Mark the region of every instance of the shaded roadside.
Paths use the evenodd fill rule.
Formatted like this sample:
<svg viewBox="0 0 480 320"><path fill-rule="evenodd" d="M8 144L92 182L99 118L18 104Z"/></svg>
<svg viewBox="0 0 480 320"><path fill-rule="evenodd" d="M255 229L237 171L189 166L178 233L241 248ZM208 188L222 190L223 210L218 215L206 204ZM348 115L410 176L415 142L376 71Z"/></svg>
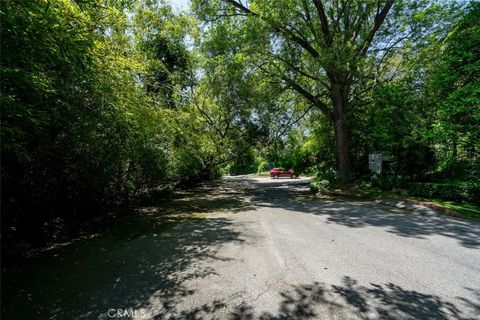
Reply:
<svg viewBox="0 0 480 320"><path fill-rule="evenodd" d="M223 259L216 256L217 248L224 243L245 241L229 220L221 217L204 218L210 213L228 210L232 212L248 207L236 190L218 181L200 185L196 189L179 192L168 202L159 207L139 208L136 215L111 219L89 236L53 247L23 261L22 265L2 274L2 319L96 319L112 308L142 308L153 298L162 299L162 308L157 315L166 316L174 310L176 298L191 295L193 291L183 286L183 282L190 278L203 277L216 271L206 268L195 268L196 264L207 259Z"/></svg>

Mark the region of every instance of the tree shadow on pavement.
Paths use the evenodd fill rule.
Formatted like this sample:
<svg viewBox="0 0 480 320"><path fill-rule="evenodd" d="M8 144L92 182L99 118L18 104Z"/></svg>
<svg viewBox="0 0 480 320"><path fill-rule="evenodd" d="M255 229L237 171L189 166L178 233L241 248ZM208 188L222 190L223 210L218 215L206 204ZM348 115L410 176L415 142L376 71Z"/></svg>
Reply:
<svg viewBox="0 0 480 320"><path fill-rule="evenodd" d="M480 290L472 289L470 296L456 298L474 317L468 318L449 301L439 297L405 289L392 283L361 286L353 279L345 277L341 285L332 286L318 282L292 286L290 290L278 292L280 300L277 312L266 312L246 302L233 309L229 301L218 299L200 305L180 303L197 294L202 294L200 289L187 285L190 280L216 275L216 270L210 267L214 262L230 260L218 254L223 245L254 242L242 232L246 227L237 220L234 225L227 215L204 218L203 214L219 211L236 212L254 210L253 205L279 208L317 215L326 215L328 222L342 224L349 227L382 226L402 236L420 237L430 234L441 234L455 238L465 246L476 247L480 245L477 227L449 220L436 223L429 218L397 213L383 208L378 212L372 212L371 204L297 199L309 195L304 183L296 183L293 188L286 182L259 187L249 182L240 182L212 189L207 186L199 192L188 192L173 199L171 204L156 208L143 208L138 217L112 221L100 235L55 248L28 260L24 266L2 276L2 319L110 319L106 313L110 309L148 310L149 319L313 319L317 318L338 319L466 319L479 318Z"/></svg>
<svg viewBox="0 0 480 320"><path fill-rule="evenodd" d="M480 248L480 221L467 221L451 219L434 213L430 208L419 212L415 212L383 206L370 201L333 199L319 199L310 194L308 187L308 182L300 181L270 181L260 183L252 180L245 184L245 191L255 205L260 206L278 208L299 212L317 215L327 216L327 222L338 224L354 228L360 228L368 226L385 227L392 233L406 237L422 238L429 235L440 235L455 239L463 246L469 248Z"/></svg>
<svg viewBox="0 0 480 320"><path fill-rule="evenodd" d="M281 320L320 319L374 319L404 320L433 319L437 320L452 319L477 319L480 314L477 310L471 310L472 316L466 315L453 304L438 296L405 289L397 285L390 283L381 285L372 283L368 286L361 286L354 279L344 276L342 285L328 285L318 282L312 284L292 286L291 290L280 292L281 298L278 313L264 312L256 315L254 308L244 304L232 312L231 318L238 320L252 320L256 319L265 320Z"/></svg>
<svg viewBox="0 0 480 320"><path fill-rule="evenodd" d="M229 259L218 255L218 248L227 243L240 243L248 240L235 228L242 228L240 224L233 225L228 219L217 216L206 218L196 215L223 209L227 200L231 206L227 208L240 208L243 203L212 196L205 194L190 201L183 201L180 197L176 199L181 205L175 202L159 209L147 209L139 216L114 219L99 234L88 239L79 239L67 245L54 248L27 260L25 265L8 272L2 276L2 319L109 319L107 313L109 309L146 309L159 319L177 316L181 318L190 318L220 307L220 302L213 301L210 305L181 314L176 309L178 301L195 293L195 288L189 288L184 285L188 280L214 275L216 271L207 266L211 262Z"/></svg>

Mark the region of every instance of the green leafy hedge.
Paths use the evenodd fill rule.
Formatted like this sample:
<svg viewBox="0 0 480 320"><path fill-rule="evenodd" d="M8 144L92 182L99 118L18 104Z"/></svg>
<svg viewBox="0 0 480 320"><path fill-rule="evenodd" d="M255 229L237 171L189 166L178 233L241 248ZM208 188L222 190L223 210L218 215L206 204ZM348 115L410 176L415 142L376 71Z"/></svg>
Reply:
<svg viewBox="0 0 480 320"><path fill-rule="evenodd" d="M462 202L480 203L480 184L473 182L460 182L438 183L433 183L417 182L408 184L408 191L410 195L433 198Z"/></svg>

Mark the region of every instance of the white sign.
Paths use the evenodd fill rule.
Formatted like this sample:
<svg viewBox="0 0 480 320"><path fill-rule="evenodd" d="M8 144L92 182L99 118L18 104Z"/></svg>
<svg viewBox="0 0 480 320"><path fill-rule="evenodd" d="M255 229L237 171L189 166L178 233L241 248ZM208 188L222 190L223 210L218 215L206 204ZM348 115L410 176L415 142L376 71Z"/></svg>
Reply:
<svg viewBox="0 0 480 320"><path fill-rule="evenodd" d="M373 172L379 174L382 172L382 154L380 153L371 153L373 154L369 154L369 170Z"/></svg>

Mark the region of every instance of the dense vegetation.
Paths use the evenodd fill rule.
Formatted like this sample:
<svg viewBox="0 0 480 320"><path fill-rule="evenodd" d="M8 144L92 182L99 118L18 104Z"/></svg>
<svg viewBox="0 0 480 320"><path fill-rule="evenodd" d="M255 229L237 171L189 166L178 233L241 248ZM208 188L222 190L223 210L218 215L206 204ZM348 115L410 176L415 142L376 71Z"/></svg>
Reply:
<svg viewBox="0 0 480 320"><path fill-rule="evenodd" d="M64 1L4 1L1 8L2 72L1 96L2 116L2 244L26 240L41 243L73 223L94 217L114 207L128 205L147 191L161 191L182 183L218 174L218 165L226 162L251 143L251 137L258 128L248 119L250 103L239 109L234 99L240 100L239 94L253 96L250 92L234 92L248 89L247 83L241 88L235 88L235 75L229 70L214 67L214 63L201 58L191 48L198 40L198 30L194 18L181 14L174 14L169 6L151 1ZM213 97L211 83L222 81L233 88ZM206 70L213 70L199 80L198 71L203 65Z"/></svg>
<svg viewBox="0 0 480 320"><path fill-rule="evenodd" d="M146 196L220 175L263 171L275 166L291 167L298 171L317 174L321 182L368 180L384 188L410 188L415 194L478 203L480 190L480 41L480 4L449 1L276 1L274 6L268 1L193 1L192 14L174 12L167 3L149 0L47 0L43 1L2 1L1 6L1 59L2 245L43 244L62 235L69 226L100 216L115 208L134 205ZM389 155L390 168L380 177L369 175L367 157L373 150Z"/></svg>

